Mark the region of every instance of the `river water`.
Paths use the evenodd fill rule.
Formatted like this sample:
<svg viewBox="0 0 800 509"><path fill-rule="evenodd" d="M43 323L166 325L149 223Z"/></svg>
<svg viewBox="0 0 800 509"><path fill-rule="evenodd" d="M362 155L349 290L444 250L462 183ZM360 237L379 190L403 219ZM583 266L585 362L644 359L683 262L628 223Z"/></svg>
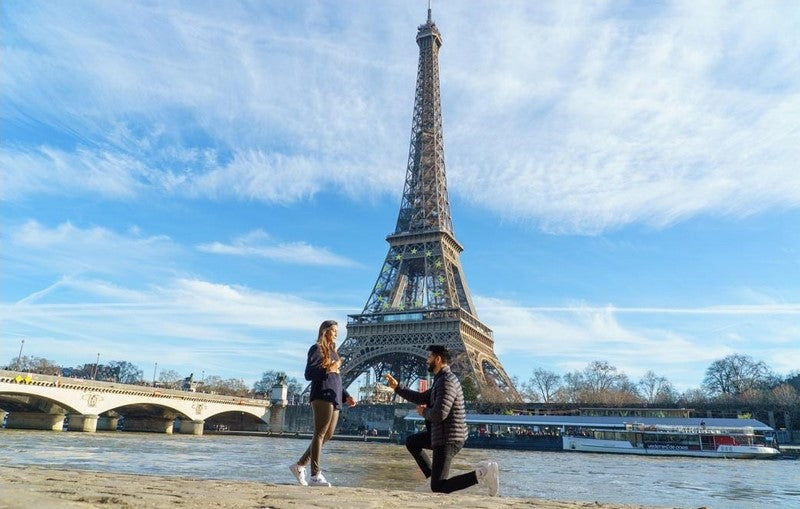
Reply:
<svg viewBox="0 0 800 509"><path fill-rule="evenodd" d="M774 460L737 460L690 458L656 458L602 454L464 449L456 457L450 475L470 470L479 461L490 458L499 462L501 473L501 496L654 505L685 508L800 508L800 461ZM197 436L115 432L95 433L33 431L1 429L0 434L0 457L5 465L36 465L110 472L285 483L295 482L287 468L308 447L307 439L212 435ZM405 490L424 489L423 476L403 446L383 443L331 441L324 448L323 471L334 485ZM468 490L479 493L478 486Z"/></svg>

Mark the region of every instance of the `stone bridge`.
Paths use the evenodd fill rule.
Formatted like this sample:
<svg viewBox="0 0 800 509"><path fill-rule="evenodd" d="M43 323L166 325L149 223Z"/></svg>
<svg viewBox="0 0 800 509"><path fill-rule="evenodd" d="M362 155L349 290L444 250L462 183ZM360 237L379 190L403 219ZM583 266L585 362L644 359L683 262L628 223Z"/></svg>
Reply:
<svg viewBox="0 0 800 509"><path fill-rule="evenodd" d="M200 435L204 429L219 427L235 430L252 430L267 431L271 416L271 401L132 385L0 370L0 426L6 416L6 428L54 430L63 430L66 418L68 430L93 432L97 430L117 430L120 424L123 431L143 431L172 433L177 419L179 426L179 432ZM274 413L282 414L277 407L282 405L278 401Z"/></svg>

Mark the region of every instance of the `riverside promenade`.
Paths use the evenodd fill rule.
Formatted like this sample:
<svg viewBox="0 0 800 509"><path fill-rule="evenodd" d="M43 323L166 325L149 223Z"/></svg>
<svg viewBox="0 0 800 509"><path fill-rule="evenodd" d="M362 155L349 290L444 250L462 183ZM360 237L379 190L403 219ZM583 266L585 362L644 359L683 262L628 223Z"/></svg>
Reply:
<svg viewBox="0 0 800 509"><path fill-rule="evenodd" d="M493 497L471 494L438 494L423 492L344 487L312 488L295 485L111 473L24 466L0 466L0 509L31 509L120 508L130 509L211 508L252 509L256 508L293 509L309 508L314 509L368 509L476 508L489 509L520 508L559 509L655 509L653 506Z"/></svg>

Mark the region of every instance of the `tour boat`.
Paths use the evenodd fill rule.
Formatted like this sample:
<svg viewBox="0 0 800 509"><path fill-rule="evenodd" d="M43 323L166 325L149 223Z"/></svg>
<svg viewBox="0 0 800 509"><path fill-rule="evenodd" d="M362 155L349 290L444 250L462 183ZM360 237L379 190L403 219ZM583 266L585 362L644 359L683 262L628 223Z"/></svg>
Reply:
<svg viewBox="0 0 800 509"><path fill-rule="evenodd" d="M500 449L595 452L671 456L690 456L736 458L764 458L785 457L778 448L777 434L773 428L753 418L689 418L690 409L619 409L589 408L580 410L584 415L509 415L468 413L465 419L469 432L465 447ZM410 412L405 418L408 426L398 434L399 443L404 443L406 436L424 429L424 418ZM612 412L624 413L628 415L604 415Z"/></svg>
<svg viewBox="0 0 800 509"><path fill-rule="evenodd" d="M648 425L640 423L627 424L624 430L594 429L584 429L579 433L562 436L564 451L571 451L668 456L686 456L732 458L774 458L780 455L773 433L756 433L752 427L718 427L701 425L695 426Z"/></svg>

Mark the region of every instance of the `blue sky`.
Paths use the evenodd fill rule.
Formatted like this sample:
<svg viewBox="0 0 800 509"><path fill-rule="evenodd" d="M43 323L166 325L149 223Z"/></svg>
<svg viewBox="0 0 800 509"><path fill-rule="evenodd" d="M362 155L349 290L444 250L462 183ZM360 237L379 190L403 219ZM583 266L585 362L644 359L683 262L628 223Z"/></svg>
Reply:
<svg viewBox="0 0 800 509"><path fill-rule="evenodd" d="M426 1L192 2L115 1L48 2L5 0L1 6L0 135L1 294L0 363L14 358L24 338L25 353L72 365L108 360L130 360L148 375L154 367L255 381L272 368L302 379L305 355L321 320L361 312L379 272L397 216L406 168L417 65L416 27L426 19ZM433 13L444 40L440 61L446 163L455 235L465 247L461 260L480 318L494 330L495 348L507 371L525 381L538 366L562 373L605 359L636 380L649 369L668 378L680 390L699 386L708 364L731 353L749 354L783 375L800 367L800 4L793 2L450 2L434 2Z"/></svg>

